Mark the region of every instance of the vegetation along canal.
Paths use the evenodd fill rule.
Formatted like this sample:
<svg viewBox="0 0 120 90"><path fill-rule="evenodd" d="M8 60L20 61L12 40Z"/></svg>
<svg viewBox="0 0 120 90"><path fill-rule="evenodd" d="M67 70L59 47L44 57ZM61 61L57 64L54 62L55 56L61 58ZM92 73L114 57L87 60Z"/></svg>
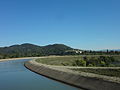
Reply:
<svg viewBox="0 0 120 90"><path fill-rule="evenodd" d="M0 62L0 90L79 90L79 89L65 84L52 80L37 74L33 72L32 72L24 67L24 62L29 60L31 59L23 59L19 60L14 60L10 61Z"/></svg>

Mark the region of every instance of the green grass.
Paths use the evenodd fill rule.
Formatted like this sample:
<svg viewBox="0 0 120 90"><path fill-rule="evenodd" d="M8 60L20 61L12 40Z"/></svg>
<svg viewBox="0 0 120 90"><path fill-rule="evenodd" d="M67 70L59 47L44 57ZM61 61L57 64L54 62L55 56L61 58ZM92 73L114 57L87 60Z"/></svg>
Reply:
<svg viewBox="0 0 120 90"><path fill-rule="evenodd" d="M47 58L44 58L36 59L37 62L49 65L53 65L66 66L72 66L72 62L73 64L74 60L78 60L77 59L82 57L77 56L70 56L68 57L53 57L49 58L51 57Z"/></svg>
<svg viewBox="0 0 120 90"><path fill-rule="evenodd" d="M81 64L79 64L79 61L82 61L80 60L84 61L83 58L84 57L86 56L63 56L64 57L54 57L42 58L35 60L38 62L45 64L52 65L67 66L80 66L81 65L82 66ZM93 65L97 67L98 65L98 67L103 66L98 64L96 64L96 63L96 59L97 61L98 62L102 60L98 60L97 60L99 57L101 56L95 55L89 55L87 56L86 57L91 60L89 60L91 62L89 63L95 62L95 63L92 63L97 65ZM110 66L120 66L120 56L112 56L115 60L115 62L110 63ZM87 62L89 61L86 61L86 65L83 66L91 66L93 66L91 64L87 65ZM106 62L102 62L103 64ZM105 67L107 65L103 65ZM78 64L75 63L77 63L78 61ZM92 58L94 59L91 59Z"/></svg>
<svg viewBox="0 0 120 90"><path fill-rule="evenodd" d="M76 66L74 65L76 60L83 60L83 57L85 56L64 56L62 57L54 57L42 58L36 59L37 62L49 65L66 66ZM90 67L86 68L82 68L72 69L73 71L84 72L95 73L96 74L105 75L109 76L120 77L120 69L115 68L116 66L120 66L120 56L111 56L116 60L114 61L118 61L113 63L115 67L113 68L88 68ZM97 55L98 56L94 55L96 56L90 55L89 55L85 57L89 58L93 57L92 58L94 57L95 58L101 57Z"/></svg>
<svg viewBox="0 0 120 90"><path fill-rule="evenodd" d="M120 69L102 69L88 68L79 68L75 69L72 69L72 70L80 72L86 72L98 74L103 75L109 76L120 77Z"/></svg>

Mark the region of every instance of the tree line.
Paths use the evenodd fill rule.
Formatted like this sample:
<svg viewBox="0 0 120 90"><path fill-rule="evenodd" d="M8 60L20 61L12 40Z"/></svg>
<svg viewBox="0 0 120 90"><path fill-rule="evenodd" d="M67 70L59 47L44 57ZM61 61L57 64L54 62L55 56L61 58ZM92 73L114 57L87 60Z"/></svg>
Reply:
<svg viewBox="0 0 120 90"><path fill-rule="evenodd" d="M98 51L84 50L74 49L70 47L63 44L56 44L44 46L40 46L32 44L26 43L24 44L19 45L15 45L8 47L4 47L0 48L0 59L11 58L26 57L35 57L42 56L57 55L120 55L120 51ZM75 53L77 52L83 52L81 53Z"/></svg>

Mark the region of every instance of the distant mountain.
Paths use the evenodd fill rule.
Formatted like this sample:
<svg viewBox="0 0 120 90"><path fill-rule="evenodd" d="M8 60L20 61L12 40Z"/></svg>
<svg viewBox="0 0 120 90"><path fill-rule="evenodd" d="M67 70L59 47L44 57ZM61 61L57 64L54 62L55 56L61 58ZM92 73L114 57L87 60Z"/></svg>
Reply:
<svg viewBox="0 0 120 90"><path fill-rule="evenodd" d="M49 55L53 54L51 55L56 55L56 54L60 55L64 53L66 50L70 50L74 49L63 44L54 44L52 45L48 45L43 47L44 51L45 49L45 54Z"/></svg>
<svg viewBox="0 0 120 90"><path fill-rule="evenodd" d="M120 49L106 49L102 50L97 50L100 51L106 51L104 52L109 51L120 51Z"/></svg>
<svg viewBox="0 0 120 90"><path fill-rule="evenodd" d="M120 49L113 49L113 51L120 51Z"/></svg>
<svg viewBox="0 0 120 90"><path fill-rule="evenodd" d="M56 44L44 46L40 46L32 44L26 43L24 44L18 45L14 45L7 47L1 47L0 50L0 58L7 58L22 57L30 57L39 56L43 56L46 55L44 56L49 55L64 55L67 50L72 50L74 49L70 47L63 44Z"/></svg>

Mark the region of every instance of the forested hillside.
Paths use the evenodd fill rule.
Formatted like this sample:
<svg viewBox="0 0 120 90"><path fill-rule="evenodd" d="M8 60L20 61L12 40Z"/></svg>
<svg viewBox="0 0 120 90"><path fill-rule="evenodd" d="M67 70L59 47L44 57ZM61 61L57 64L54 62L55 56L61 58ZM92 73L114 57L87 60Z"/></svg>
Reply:
<svg viewBox="0 0 120 90"><path fill-rule="evenodd" d="M67 50L74 50L72 48L67 46L63 44L56 44L44 46L40 46L32 44L26 43L27 44L15 45L8 47L1 47L0 50L0 58L9 58L24 57L32 57L39 56L54 55L64 55Z"/></svg>
<svg viewBox="0 0 120 90"><path fill-rule="evenodd" d="M42 56L57 55L120 55L120 51L111 50L101 51L97 51L85 50L75 49L70 47L63 44L56 44L44 46L40 46L32 44L26 43L24 44L18 45L14 45L7 47L1 47L0 50L0 59L10 58L25 57L33 57Z"/></svg>

